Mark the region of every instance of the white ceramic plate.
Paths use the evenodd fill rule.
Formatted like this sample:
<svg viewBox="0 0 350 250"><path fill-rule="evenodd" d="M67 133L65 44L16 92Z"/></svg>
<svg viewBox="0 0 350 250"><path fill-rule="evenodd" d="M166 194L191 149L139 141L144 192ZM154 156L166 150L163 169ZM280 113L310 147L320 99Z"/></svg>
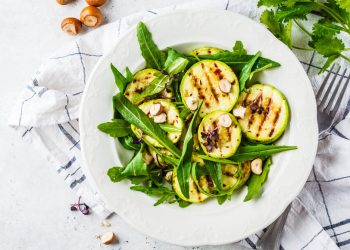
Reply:
<svg viewBox="0 0 350 250"><path fill-rule="evenodd" d="M100 193L108 205L127 222L135 228L152 237L163 241L185 246L223 244L238 241L264 228L274 221L297 195L303 187L312 167L317 147L316 105L310 82L301 65L292 52L261 25L241 15L223 11L185 11L158 16L146 23L159 47L163 49L170 46L185 52L203 45L215 46L230 50L236 40L241 40L251 54L260 50L265 57L270 58L281 63L281 67L263 72L258 76L261 82L274 85L284 93L289 101L292 113L290 125L278 144L299 146L298 150L282 153L273 157L273 164L262 195L259 199L248 202L242 202L247 191L245 187L240 193L234 195L233 200L220 206L214 199L199 205L195 204L183 209L174 204L168 205L152 206L156 199L139 192L131 191L129 182L111 183L106 173L111 166L121 166L130 157L130 153L123 149L119 143L97 130L96 126L101 123L110 120L112 116L112 96L117 92L109 65L111 61L118 69L123 69L128 65L133 72L145 66L137 43L135 27L125 34L115 45L111 52L104 57L96 67L91 76L85 91L81 107L80 124L83 163L89 180Z"/></svg>

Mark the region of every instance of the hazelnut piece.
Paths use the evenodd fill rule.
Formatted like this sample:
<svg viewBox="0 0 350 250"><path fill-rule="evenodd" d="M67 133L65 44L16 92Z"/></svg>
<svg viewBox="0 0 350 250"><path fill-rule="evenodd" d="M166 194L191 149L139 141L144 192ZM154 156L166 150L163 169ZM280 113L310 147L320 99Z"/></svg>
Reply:
<svg viewBox="0 0 350 250"><path fill-rule="evenodd" d="M106 0L86 0L87 4L91 6L99 7L105 4Z"/></svg>
<svg viewBox="0 0 350 250"><path fill-rule="evenodd" d="M238 117L242 119L244 118L246 110L246 108L242 106L238 106L240 107L235 108L233 111L234 116Z"/></svg>
<svg viewBox="0 0 350 250"><path fill-rule="evenodd" d="M100 25L103 22L104 18L101 11L97 8L93 6L87 6L81 11L80 16L80 21L85 25L89 27L96 27Z"/></svg>
<svg viewBox="0 0 350 250"><path fill-rule="evenodd" d="M103 244L108 245L112 243L116 238L115 234L113 232L109 231L110 232L107 232L99 236L100 239Z"/></svg>
<svg viewBox="0 0 350 250"><path fill-rule="evenodd" d="M160 103L155 103L151 105L150 110L150 112L149 110L151 116L155 116L160 114L162 111L162 107Z"/></svg>
<svg viewBox="0 0 350 250"><path fill-rule="evenodd" d="M232 87L230 82L226 79L221 79L219 82L219 89L224 93L230 93L231 91L231 87Z"/></svg>
<svg viewBox="0 0 350 250"><path fill-rule="evenodd" d="M78 19L70 17L62 20L61 25L61 29L65 32L70 35L77 35L79 32L80 34L82 24L81 23Z"/></svg>
<svg viewBox="0 0 350 250"><path fill-rule="evenodd" d="M166 122L167 118L167 115L165 113L161 113L161 114L154 116L153 119L155 123L162 123Z"/></svg>
<svg viewBox="0 0 350 250"><path fill-rule="evenodd" d="M218 121L218 125L222 126L226 128L228 128L232 125L232 121L231 117L227 114L223 114L219 116Z"/></svg>
<svg viewBox="0 0 350 250"><path fill-rule="evenodd" d="M61 5L65 5L70 3L74 1L75 0L56 0L57 3Z"/></svg>
<svg viewBox="0 0 350 250"><path fill-rule="evenodd" d="M251 163L251 170L254 174L259 175L261 175L262 171L262 159L258 158L254 159Z"/></svg>
<svg viewBox="0 0 350 250"><path fill-rule="evenodd" d="M186 104L189 109L193 111L197 109L198 105L198 102L196 98L192 96L193 97L190 97L186 98Z"/></svg>

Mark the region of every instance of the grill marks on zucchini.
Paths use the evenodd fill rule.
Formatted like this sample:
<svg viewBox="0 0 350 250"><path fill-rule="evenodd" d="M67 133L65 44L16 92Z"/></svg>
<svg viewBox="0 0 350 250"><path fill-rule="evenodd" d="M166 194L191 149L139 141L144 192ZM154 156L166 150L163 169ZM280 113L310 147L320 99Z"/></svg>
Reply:
<svg viewBox="0 0 350 250"><path fill-rule="evenodd" d="M244 118L238 118L238 121L246 137L252 140L264 143L268 143L274 141L280 137L284 131L289 120L289 108L286 99L282 93L270 85L256 84L249 88L246 93L242 93L239 99L237 106L242 106L246 108L246 112Z"/></svg>
<svg viewBox="0 0 350 250"><path fill-rule="evenodd" d="M217 110L230 111L237 101L239 94L239 84L236 76L229 66L219 61L209 60L203 60L193 65L186 73L182 80L180 88L182 98L186 105L187 98L195 98L198 103L203 99L203 105L200 111L200 116L202 117L212 112ZM221 79L225 79L231 83L231 89L229 93L226 93L220 90L219 83Z"/></svg>
<svg viewBox="0 0 350 250"><path fill-rule="evenodd" d="M160 72L158 70L152 69L143 69L145 70L138 71L135 75L133 81L128 84L125 90L124 94L133 104L137 105L143 102L144 98L139 101L136 102L136 97L140 95L149 84L156 78L155 74Z"/></svg>
<svg viewBox="0 0 350 250"><path fill-rule="evenodd" d="M216 111L204 117L198 129L198 138L201 146L204 152L208 155L215 158L226 158L232 156L236 151L241 141L241 130L237 123L237 122L233 115L223 111ZM219 123L219 120L222 115L228 115L232 121L232 124L228 127L221 126Z"/></svg>
<svg viewBox="0 0 350 250"><path fill-rule="evenodd" d="M191 55L197 56L204 55L212 55L224 52L223 50L218 48L212 47L201 47L203 48L198 48L194 50L189 53Z"/></svg>

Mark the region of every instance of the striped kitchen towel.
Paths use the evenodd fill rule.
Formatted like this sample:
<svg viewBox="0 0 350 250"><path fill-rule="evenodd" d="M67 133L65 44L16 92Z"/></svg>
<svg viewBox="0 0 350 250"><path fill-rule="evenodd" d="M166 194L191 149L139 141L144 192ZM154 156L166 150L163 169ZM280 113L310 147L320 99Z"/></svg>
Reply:
<svg viewBox="0 0 350 250"><path fill-rule="evenodd" d="M109 216L110 211L98 194L89 185L81 168L78 120L79 106L84 88L90 73L101 57L108 52L119 36L129 28L141 20L151 18L159 13L169 12L178 9L192 8L201 9L223 9L238 12L258 21L261 10L257 9L255 0L201 0L167 8L147 11L129 16L82 36L71 44L63 48L47 59L34 75L30 82L26 85L19 100L15 105L9 124L18 130L23 139L36 146L41 153L46 153L51 164L56 167L56 171L67 183L69 187L83 197L84 201L101 217ZM343 116L341 122L327 135L320 139L318 152L314 167L306 184L298 198L294 201L284 229L281 249L335 249L342 247L350 246L350 164L347 158L350 151L350 125L349 106L344 103L343 108L340 112ZM300 61L304 66L316 91L324 75L316 75L324 59L312 53L295 51ZM265 231L261 231L238 243L255 250L257 241ZM226 245L220 249L232 249L233 245ZM137 245L133 248L143 248ZM344 76L349 79L350 75Z"/></svg>

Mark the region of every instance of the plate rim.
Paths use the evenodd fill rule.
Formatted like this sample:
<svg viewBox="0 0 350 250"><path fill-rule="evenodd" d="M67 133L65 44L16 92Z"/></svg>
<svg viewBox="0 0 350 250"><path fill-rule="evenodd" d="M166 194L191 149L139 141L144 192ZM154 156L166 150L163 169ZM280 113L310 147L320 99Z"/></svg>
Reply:
<svg viewBox="0 0 350 250"><path fill-rule="evenodd" d="M137 23L133 25L117 39L109 50L105 53L94 67L89 77L83 93L79 109L79 125L81 145L82 167L90 185L104 198L103 192L101 192L89 170L86 161L84 144L86 135L82 123L84 114L83 114L87 93L92 80L101 65L105 64L107 60L116 48L121 40L122 40L136 29ZM288 48L290 54L298 60L298 65L303 71L309 84L305 87L311 92L313 97L310 101L311 107L314 111L312 115L314 134L314 139L310 145L313 148L309 158L311 163L309 165L308 173L310 173L316 156L318 144L318 127L316 115L317 113L317 106L310 80L295 54ZM168 13L159 13L158 15L143 21L146 24L156 19L169 15L180 14L192 12L216 12L220 14L226 14L234 16L238 16L241 18L250 20L263 27L264 27L269 36L278 41L283 46L288 47L272 35L272 33L261 24L250 18L241 14L225 10L192 10L178 10ZM266 227L278 218L290 203L296 198L303 188L309 175L305 175L303 181L291 193L285 201L285 203L278 212L274 213L274 216L270 216L263 226L255 230L248 231L238 240L243 239L256 232ZM237 239L233 239L225 241L216 242L206 241L199 244L180 244L178 242L156 236L148 233L132 223L127 217L122 214L117 214L133 228L140 232L153 238L161 241L177 245L186 246L195 246L214 245L229 244L237 241Z"/></svg>

